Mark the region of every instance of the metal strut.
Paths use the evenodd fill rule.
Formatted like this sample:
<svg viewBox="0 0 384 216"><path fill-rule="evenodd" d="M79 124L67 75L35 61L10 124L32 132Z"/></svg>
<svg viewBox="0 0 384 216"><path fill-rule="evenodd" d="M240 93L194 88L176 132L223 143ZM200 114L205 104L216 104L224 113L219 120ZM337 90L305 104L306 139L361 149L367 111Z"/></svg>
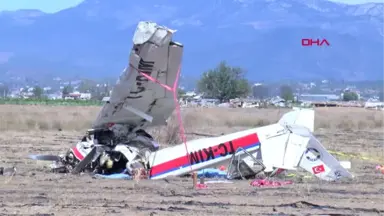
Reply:
<svg viewBox="0 0 384 216"><path fill-rule="evenodd" d="M232 179L232 177L231 173L233 173L234 172L230 172L232 167L232 164L235 159L236 155L239 151L243 151L246 154L252 158L255 163L256 164L260 165L262 168L260 171L255 174L256 175L261 172L265 170L266 167L265 166L261 161L257 159L250 153L241 147L238 147L235 152L232 156L229 164L227 176L227 179ZM240 155L237 155L237 163L236 170L240 175L243 180L245 179L241 172L240 167Z"/></svg>

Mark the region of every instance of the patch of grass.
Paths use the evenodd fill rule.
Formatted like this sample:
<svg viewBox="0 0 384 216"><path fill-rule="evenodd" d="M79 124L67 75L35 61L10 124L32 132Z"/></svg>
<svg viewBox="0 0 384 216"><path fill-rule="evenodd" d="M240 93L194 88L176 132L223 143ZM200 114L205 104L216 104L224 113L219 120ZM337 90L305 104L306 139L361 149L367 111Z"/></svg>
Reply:
<svg viewBox="0 0 384 216"><path fill-rule="evenodd" d="M83 131L89 128L100 110L100 106L46 106L40 105L32 106L10 105L0 105L0 130L19 131L50 130ZM268 109L246 108L200 108L183 108L182 113L182 118L184 127L187 132L191 132L212 133L219 134L249 128L262 126L277 122L289 109ZM336 130L360 130L383 129L383 112L379 111L366 110L362 108L315 108L315 130L320 128ZM150 129L159 139L167 143L180 143L178 123L176 116L172 115L168 120L169 125Z"/></svg>
<svg viewBox="0 0 384 216"><path fill-rule="evenodd" d="M11 105L0 105L0 130L5 131L19 131L50 130L58 130L60 129L70 131L83 131L92 126L91 123L96 117L101 107L93 107L73 106L69 107L63 106L47 106L39 105L33 106Z"/></svg>

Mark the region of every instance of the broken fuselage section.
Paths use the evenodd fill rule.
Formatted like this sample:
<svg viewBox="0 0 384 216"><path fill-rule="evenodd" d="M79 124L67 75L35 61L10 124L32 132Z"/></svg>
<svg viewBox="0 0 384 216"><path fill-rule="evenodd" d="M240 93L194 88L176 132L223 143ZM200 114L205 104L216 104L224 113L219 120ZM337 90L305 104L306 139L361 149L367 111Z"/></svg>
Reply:
<svg viewBox="0 0 384 216"><path fill-rule="evenodd" d="M83 139L57 160L54 170L59 171L76 173L87 170L96 173L112 173L125 171L132 175L133 169L148 169L148 156L159 148L151 136L145 130L148 125L154 126L163 125L175 109L173 92L163 86L171 86L177 88L177 81L179 76L183 50L183 46L179 43L173 41L172 36L175 31L152 22L139 22L133 37L133 45L129 59L129 64L124 70L112 90L111 96L101 110L93 125L93 129L87 131ZM156 82L147 78L152 77Z"/></svg>
<svg viewBox="0 0 384 216"><path fill-rule="evenodd" d="M149 161L147 159L152 152L158 150L159 146L150 135L143 130L139 130L135 132L135 135L129 138L124 136L127 139L123 140L120 133L116 134L115 132L116 128L123 127L126 126L117 124L106 130L88 130L86 134L81 141L71 148L54 163L52 167L54 172L70 172L74 174L82 172L91 172L95 174L102 174L125 173L133 175L135 170L147 170L149 167Z"/></svg>

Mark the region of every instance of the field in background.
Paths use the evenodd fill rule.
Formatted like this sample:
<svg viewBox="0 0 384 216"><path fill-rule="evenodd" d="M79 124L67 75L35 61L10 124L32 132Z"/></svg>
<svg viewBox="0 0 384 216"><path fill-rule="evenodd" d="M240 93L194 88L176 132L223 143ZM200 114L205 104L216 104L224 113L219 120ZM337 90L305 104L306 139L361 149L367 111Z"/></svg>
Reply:
<svg viewBox="0 0 384 216"><path fill-rule="evenodd" d="M0 105L0 130L28 131L31 130L56 130L83 131L90 128L92 122L96 117L101 108L100 106L53 106L33 105L29 106L11 105ZM261 126L277 122L285 112L291 111L288 109L268 109L246 108L235 108L231 109L225 108L184 108L182 112L184 128L188 131L197 129L205 132L209 132L209 128L215 127L230 128L247 128ZM367 110L362 108L344 107L333 107L329 108L315 108L315 128L333 129L342 130L351 130L356 129L360 130L381 129L384 127L383 111ZM172 128L177 126L173 115L168 126Z"/></svg>
<svg viewBox="0 0 384 216"><path fill-rule="evenodd" d="M36 131L66 131L75 132L81 135L91 127L92 122L96 117L101 108L100 106L47 106L37 105L31 106L9 105L0 105L0 130L5 131L31 132ZM188 140L198 138L200 138L205 135L210 135L214 136L275 123L280 119L283 114L291 110L286 108L280 109L235 108L231 109L227 108L183 108L182 113L183 123ZM382 111L368 110L360 108L344 107L334 107L330 108L315 108L315 133L322 130L333 131L370 131L368 130L381 131L384 129L384 117ZM180 143L179 128L174 114L169 118L167 126L151 127L148 130L158 142L166 145Z"/></svg>

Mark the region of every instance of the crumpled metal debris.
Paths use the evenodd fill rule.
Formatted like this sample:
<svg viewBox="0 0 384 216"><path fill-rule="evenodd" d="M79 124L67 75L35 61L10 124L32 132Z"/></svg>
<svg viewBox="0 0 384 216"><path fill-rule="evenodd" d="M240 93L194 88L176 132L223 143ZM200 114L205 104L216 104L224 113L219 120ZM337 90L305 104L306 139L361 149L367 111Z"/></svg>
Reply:
<svg viewBox="0 0 384 216"><path fill-rule="evenodd" d="M384 174L384 166L382 165L378 165L374 168L379 171L383 174Z"/></svg>
<svg viewBox="0 0 384 216"><path fill-rule="evenodd" d="M135 180L137 181L143 179L148 179L148 174L146 170L142 168L137 168L139 169L134 169L132 175L128 174L126 169L122 172L121 173L107 174L96 174L92 175L96 178L107 179L120 179L131 180Z"/></svg>
<svg viewBox="0 0 384 216"><path fill-rule="evenodd" d="M199 170L197 173L198 178L204 177L207 178L226 178L227 174L227 172L219 169L210 168L206 168L206 169Z"/></svg>
<svg viewBox="0 0 384 216"><path fill-rule="evenodd" d="M102 174L95 174L94 176L95 178L108 179L119 179L130 180L133 178L128 174L122 173L119 173L115 174L106 175Z"/></svg>
<svg viewBox="0 0 384 216"><path fill-rule="evenodd" d="M293 181L275 181L263 179L256 179L251 182L250 185L256 187L277 187L290 184L293 184Z"/></svg>
<svg viewBox="0 0 384 216"><path fill-rule="evenodd" d="M7 176L13 176L16 172L16 167L12 167L8 168L0 167L0 175Z"/></svg>
<svg viewBox="0 0 384 216"><path fill-rule="evenodd" d="M148 171L147 173L146 169L142 168L136 168L138 169L134 169L133 172L133 179L137 181L143 179L148 179Z"/></svg>
<svg viewBox="0 0 384 216"><path fill-rule="evenodd" d="M197 185L196 183L195 189L207 189L208 188L207 184L203 183L198 183Z"/></svg>

